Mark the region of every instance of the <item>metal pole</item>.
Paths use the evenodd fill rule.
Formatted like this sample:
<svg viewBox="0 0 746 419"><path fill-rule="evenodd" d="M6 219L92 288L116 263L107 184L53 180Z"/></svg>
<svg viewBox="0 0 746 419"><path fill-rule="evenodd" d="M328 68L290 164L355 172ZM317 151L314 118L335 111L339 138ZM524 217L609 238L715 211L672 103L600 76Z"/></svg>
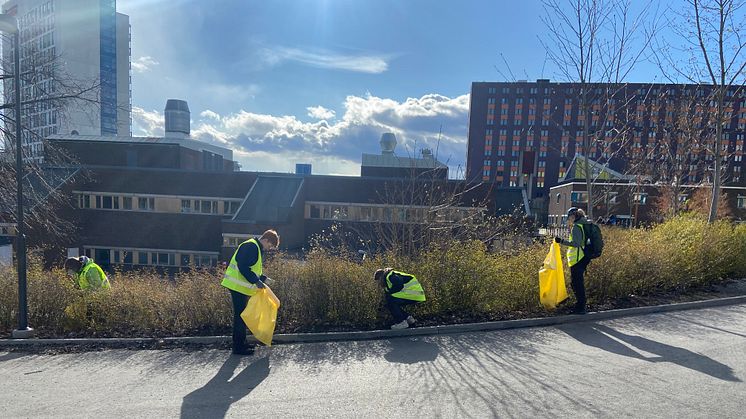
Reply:
<svg viewBox="0 0 746 419"><path fill-rule="evenodd" d="M16 220L18 285L19 296L18 329L13 332L13 337L18 338L27 338L33 336L33 329L28 327L28 322L26 262L25 233L24 223L23 196L23 187L22 183L23 175L21 111L20 55L20 45L19 32L17 29L13 35L14 51L14 62L15 72L14 76L15 92L15 121L16 143L16 169L17 191L17 215Z"/></svg>

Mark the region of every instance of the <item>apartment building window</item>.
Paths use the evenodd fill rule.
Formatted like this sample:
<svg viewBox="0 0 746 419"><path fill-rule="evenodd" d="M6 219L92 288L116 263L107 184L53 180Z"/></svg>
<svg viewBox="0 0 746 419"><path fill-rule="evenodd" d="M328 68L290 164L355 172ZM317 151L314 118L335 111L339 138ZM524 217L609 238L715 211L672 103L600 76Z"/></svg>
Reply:
<svg viewBox="0 0 746 419"><path fill-rule="evenodd" d="M159 252L157 253L153 253L153 256L158 258L154 263L161 266L175 266L175 253L169 253Z"/></svg>
<svg viewBox="0 0 746 419"><path fill-rule="evenodd" d="M192 212L192 209L191 200L187 199L182 199L181 202L181 212L184 213L188 213Z"/></svg>
<svg viewBox="0 0 746 419"><path fill-rule="evenodd" d="M123 197L122 200L122 209L127 210L132 210L132 197Z"/></svg>
<svg viewBox="0 0 746 419"><path fill-rule="evenodd" d="M509 94L510 92L510 88L508 87L504 87L501 89L501 93L505 94Z"/></svg>
<svg viewBox="0 0 746 419"><path fill-rule="evenodd" d="M538 94L538 88L534 87L530 88L530 94Z"/></svg>
<svg viewBox="0 0 746 419"><path fill-rule="evenodd" d="M494 94L496 93L496 89L495 87L492 87L488 88L488 93L490 94Z"/></svg>
<svg viewBox="0 0 746 419"><path fill-rule="evenodd" d="M152 198L139 197L138 200L138 208L139 210L148 211L154 211L155 209L155 199L151 197Z"/></svg>
<svg viewBox="0 0 746 419"><path fill-rule="evenodd" d="M515 119L514 121L514 125L521 125L522 123L521 119Z"/></svg>
<svg viewBox="0 0 746 419"><path fill-rule="evenodd" d="M84 194L83 194L79 196L79 207L82 208L90 208L90 195Z"/></svg>
<svg viewBox="0 0 746 419"><path fill-rule="evenodd" d="M483 166L490 166L490 160L484 160Z"/></svg>
<svg viewBox="0 0 746 419"><path fill-rule="evenodd" d="M551 99L549 98L544 98L543 100L543 104L546 105L552 104L551 103Z"/></svg>
<svg viewBox="0 0 746 419"><path fill-rule="evenodd" d="M737 195L737 208L740 209L746 209L746 196L739 195L738 197Z"/></svg>
<svg viewBox="0 0 746 419"><path fill-rule="evenodd" d="M139 252L138 253L138 264L143 265L148 265L148 253L146 252L141 251Z"/></svg>
<svg viewBox="0 0 746 419"><path fill-rule="evenodd" d="M494 98L488 98L488 104L494 104L496 103L496 99Z"/></svg>
<svg viewBox="0 0 746 419"><path fill-rule="evenodd" d="M635 204L642 205L646 205L647 201L648 195L647 193L636 193L634 194L633 195L633 201Z"/></svg>
<svg viewBox="0 0 746 419"><path fill-rule="evenodd" d="M587 194L584 192L571 192L571 202L574 203L587 203Z"/></svg>
<svg viewBox="0 0 746 419"><path fill-rule="evenodd" d="M194 200L194 211L205 214L217 214L218 211L217 206L217 201L203 200Z"/></svg>

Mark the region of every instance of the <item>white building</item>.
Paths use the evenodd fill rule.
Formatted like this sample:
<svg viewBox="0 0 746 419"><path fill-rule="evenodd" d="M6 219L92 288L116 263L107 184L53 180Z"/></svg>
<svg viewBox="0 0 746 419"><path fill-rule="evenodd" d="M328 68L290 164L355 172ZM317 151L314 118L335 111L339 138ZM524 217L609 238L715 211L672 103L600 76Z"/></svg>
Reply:
<svg viewBox="0 0 746 419"><path fill-rule="evenodd" d="M42 138L54 134L71 134L106 136L131 136L130 26L128 16L116 12L116 0L8 0L2 7L2 12L18 17L21 39L22 74L34 75L32 81L25 77L21 81L22 102L27 103L22 113L24 130L23 141L28 159L39 160L42 155ZM12 45L9 37L3 37L3 57L6 66L12 63ZM50 96L54 97L77 92L88 100L73 99L48 101L40 100ZM13 103L14 84L6 80L4 84L5 103ZM5 110L9 118L14 119L13 110ZM12 72L12 67L4 71Z"/></svg>

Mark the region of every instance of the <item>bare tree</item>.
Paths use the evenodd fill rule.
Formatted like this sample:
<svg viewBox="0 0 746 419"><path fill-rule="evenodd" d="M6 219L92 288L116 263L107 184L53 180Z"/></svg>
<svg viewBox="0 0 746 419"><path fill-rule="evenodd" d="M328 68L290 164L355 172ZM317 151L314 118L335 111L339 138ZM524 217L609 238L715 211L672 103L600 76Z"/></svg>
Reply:
<svg viewBox="0 0 746 419"><path fill-rule="evenodd" d="M14 127L18 120L15 104L7 102L0 106L0 132L4 140L5 147L0 154L0 220L15 224L17 219L16 192L16 170L23 170L24 206L24 227L32 236L31 244L42 245L41 241L34 241L33 236L43 236L43 244L49 245L73 233L75 226L61 213L72 206L69 199L61 190L62 186L80 173L75 159L63 151L47 146L42 150L32 150L30 143L40 144L46 135L55 133L52 128L67 118L65 109L89 110L93 115L96 106L100 103L100 80L76 78L64 71L63 58L48 48L41 51L36 43L24 48L21 63L21 117L23 168L15 167L13 156L18 143ZM6 98L13 98L16 87L13 81L14 64L9 53L5 50L0 71ZM43 159L32 157L43 153Z"/></svg>
<svg viewBox="0 0 746 419"><path fill-rule="evenodd" d="M605 110L606 115L615 115L624 109L624 102L616 103L619 93L625 90L625 81L630 72L644 56L645 51L652 41L657 25L657 13L652 7L652 2L647 2L635 13L631 0L543 0L545 13L542 19L549 32L548 38L542 41L549 60L555 64L561 76L578 87L579 111L578 119L582 126L582 148L585 169L590 170L590 155L599 138L598 129L591 139L590 126L601 112L600 106L595 109L591 105L613 105ZM592 173L585 175L588 198L588 216L593 219L593 184ZM605 143L617 143L629 139L624 129L612 133L613 140Z"/></svg>
<svg viewBox="0 0 746 419"><path fill-rule="evenodd" d="M685 80L698 84L706 80L711 84L710 107L714 112L714 117L708 119L710 126L713 131L709 142L713 158L712 193L708 222L714 222L717 217L719 197L723 174L723 163L726 147L723 134L723 126L730 121L729 109L732 105L732 98L741 92L746 81L746 0L687 0L687 7L682 11L673 10L670 16L669 23L678 39L677 44L683 44L683 50L689 55L687 62L676 59L676 55L682 48L674 45L671 40L661 39L657 58L659 65L666 76L671 80Z"/></svg>

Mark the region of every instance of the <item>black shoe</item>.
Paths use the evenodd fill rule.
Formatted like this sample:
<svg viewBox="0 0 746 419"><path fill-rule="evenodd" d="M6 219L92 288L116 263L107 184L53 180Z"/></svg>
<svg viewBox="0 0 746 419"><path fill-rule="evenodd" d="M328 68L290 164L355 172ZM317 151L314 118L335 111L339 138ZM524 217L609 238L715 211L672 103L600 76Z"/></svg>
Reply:
<svg viewBox="0 0 746 419"><path fill-rule="evenodd" d="M244 356L253 355L255 352L255 348L252 346L244 346L246 347L233 348L233 349L232 353L236 355L246 355Z"/></svg>
<svg viewBox="0 0 746 419"><path fill-rule="evenodd" d="M576 308L572 310L572 314L580 315L584 315L587 314L587 311L585 307L581 308Z"/></svg>

